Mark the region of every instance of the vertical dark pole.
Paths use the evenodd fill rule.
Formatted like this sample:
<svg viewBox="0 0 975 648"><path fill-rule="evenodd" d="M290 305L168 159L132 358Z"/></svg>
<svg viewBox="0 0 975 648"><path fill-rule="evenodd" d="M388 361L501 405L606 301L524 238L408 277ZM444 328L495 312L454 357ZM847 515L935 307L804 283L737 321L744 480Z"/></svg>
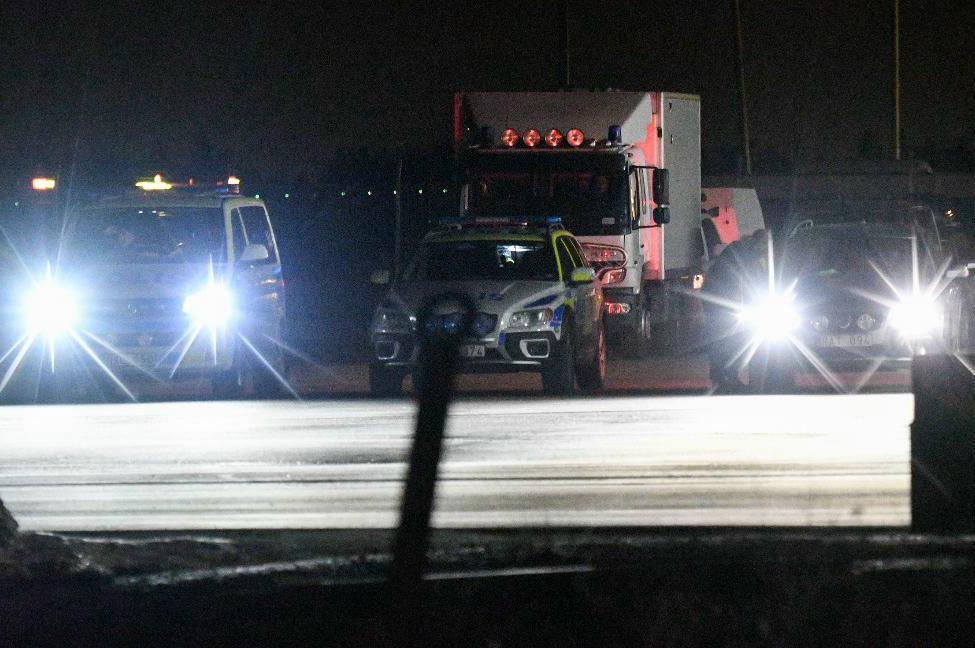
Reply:
<svg viewBox="0 0 975 648"><path fill-rule="evenodd" d="M559 27L559 50L560 70L559 81L563 90L567 90L571 88L571 76L569 46L568 5L568 0L560 0L559 5L558 21Z"/></svg>
<svg viewBox="0 0 975 648"><path fill-rule="evenodd" d="M750 148L750 138L744 66L743 61L743 39L740 0L733 0L736 35L736 49L738 73L738 84L742 126L742 140L745 162L746 174L751 175L752 171L752 164Z"/></svg>
<svg viewBox="0 0 975 648"><path fill-rule="evenodd" d="M394 208L395 212L394 219L394 243L393 278L398 277L400 272L402 240L402 179L403 159L400 155L397 161L397 167L394 200Z"/></svg>
<svg viewBox="0 0 975 648"><path fill-rule="evenodd" d="M418 325L421 348L420 400L414 437L398 526L395 534L390 579L395 614L398 619L401 645L418 645L422 609L419 589L425 564L429 537L429 526L433 508L438 469L442 451L448 406L452 395L460 342L471 328L476 312L474 303L467 295L447 293L431 300L418 312ZM431 315L440 308L449 307L460 314L460 323L453 331L430 330Z"/></svg>

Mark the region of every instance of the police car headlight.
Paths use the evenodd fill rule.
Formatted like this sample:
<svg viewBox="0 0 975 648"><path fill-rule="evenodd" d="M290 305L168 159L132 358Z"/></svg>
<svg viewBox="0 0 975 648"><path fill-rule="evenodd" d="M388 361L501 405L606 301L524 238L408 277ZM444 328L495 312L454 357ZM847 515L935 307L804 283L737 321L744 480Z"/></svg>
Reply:
<svg viewBox="0 0 975 648"><path fill-rule="evenodd" d="M942 322L942 313L936 302L931 298L921 295L917 295L908 298L892 306L889 312L888 324L907 340L915 340L930 337L940 329Z"/></svg>
<svg viewBox="0 0 975 648"><path fill-rule="evenodd" d="M377 333L406 333L410 332L412 323L410 317L404 312L392 309L384 308L379 308L374 315L372 330Z"/></svg>
<svg viewBox="0 0 975 648"><path fill-rule="evenodd" d="M194 320L198 325L214 327L225 325L232 319L234 312L234 306L232 293L228 287L219 283L209 283L206 287L188 296L184 301L182 310Z"/></svg>
<svg viewBox="0 0 975 648"><path fill-rule="evenodd" d="M33 335L45 335L49 336L63 333L74 327L79 317L79 310L77 297L72 291L49 278L41 283L37 284L25 300L24 309L28 331Z"/></svg>
<svg viewBox="0 0 975 648"><path fill-rule="evenodd" d="M554 315L552 309L544 308L515 312L509 320L508 327L512 329L526 329L540 327L549 325Z"/></svg>
<svg viewBox="0 0 975 648"><path fill-rule="evenodd" d="M759 339L770 341L780 339L787 336L795 330L800 325L800 317L792 296L772 293L739 311L739 321L750 328Z"/></svg>

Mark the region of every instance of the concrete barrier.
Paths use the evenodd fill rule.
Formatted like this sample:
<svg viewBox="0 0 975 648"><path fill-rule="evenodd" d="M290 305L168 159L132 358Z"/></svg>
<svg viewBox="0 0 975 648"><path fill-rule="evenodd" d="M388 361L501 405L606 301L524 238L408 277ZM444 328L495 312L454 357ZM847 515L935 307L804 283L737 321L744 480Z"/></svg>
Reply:
<svg viewBox="0 0 975 648"><path fill-rule="evenodd" d="M915 402L915 417L911 429L911 505L913 530L926 533L975 533L975 377L970 360L948 355L934 355L916 357L911 368Z"/></svg>

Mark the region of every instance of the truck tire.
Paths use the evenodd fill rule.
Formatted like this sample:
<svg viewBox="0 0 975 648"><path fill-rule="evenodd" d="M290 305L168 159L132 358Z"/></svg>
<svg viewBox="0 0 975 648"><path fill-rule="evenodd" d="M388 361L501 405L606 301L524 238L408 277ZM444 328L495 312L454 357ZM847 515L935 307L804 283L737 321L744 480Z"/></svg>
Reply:
<svg viewBox="0 0 975 648"><path fill-rule="evenodd" d="M650 312L642 304L637 306L636 313L631 326L626 334L625 347L632 356L643 358L650 354L652 347L651 341L653 333L653 329Z"/></svg>
<svg viewBox="0 0 975 648"><path fill-rule="evenodd" d="M605 382L607 359L607 350L605 328L600 324L596 346L595 355L593 360L577 369L577 380L581 389L585 392L590 393L599 391L603 389Z"/></svg>
<svg viewBox="0 0 975 648"><path fill-rule="evenodd" d="M567 395L571 394L575 386L576 375L573 342L569 329L567 327L563 336L563 343L555 348L557 352L548 365L543 367L541 374L544 393L551 395Z"/></svg>
<svg viewBox="0 0 975 648"><path fill-rule="evenodd" d="M391 397L400 395L402 392L402 384L405 376L401 371L380 365L371 365L369 372L369 380L370 392L373 396L382 397Z"/></svg>

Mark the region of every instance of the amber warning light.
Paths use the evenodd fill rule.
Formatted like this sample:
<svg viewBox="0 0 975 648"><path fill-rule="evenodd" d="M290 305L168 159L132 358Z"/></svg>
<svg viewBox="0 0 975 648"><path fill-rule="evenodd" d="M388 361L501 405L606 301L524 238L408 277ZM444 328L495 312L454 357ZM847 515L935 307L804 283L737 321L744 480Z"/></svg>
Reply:
<svg viewBox="0 0 975 648"><path fill-rule="evenodd" d="M32 178L31 185L33 190L38 191L48 191L56 189L56 181L54 178L40 177Z"/></svg>

